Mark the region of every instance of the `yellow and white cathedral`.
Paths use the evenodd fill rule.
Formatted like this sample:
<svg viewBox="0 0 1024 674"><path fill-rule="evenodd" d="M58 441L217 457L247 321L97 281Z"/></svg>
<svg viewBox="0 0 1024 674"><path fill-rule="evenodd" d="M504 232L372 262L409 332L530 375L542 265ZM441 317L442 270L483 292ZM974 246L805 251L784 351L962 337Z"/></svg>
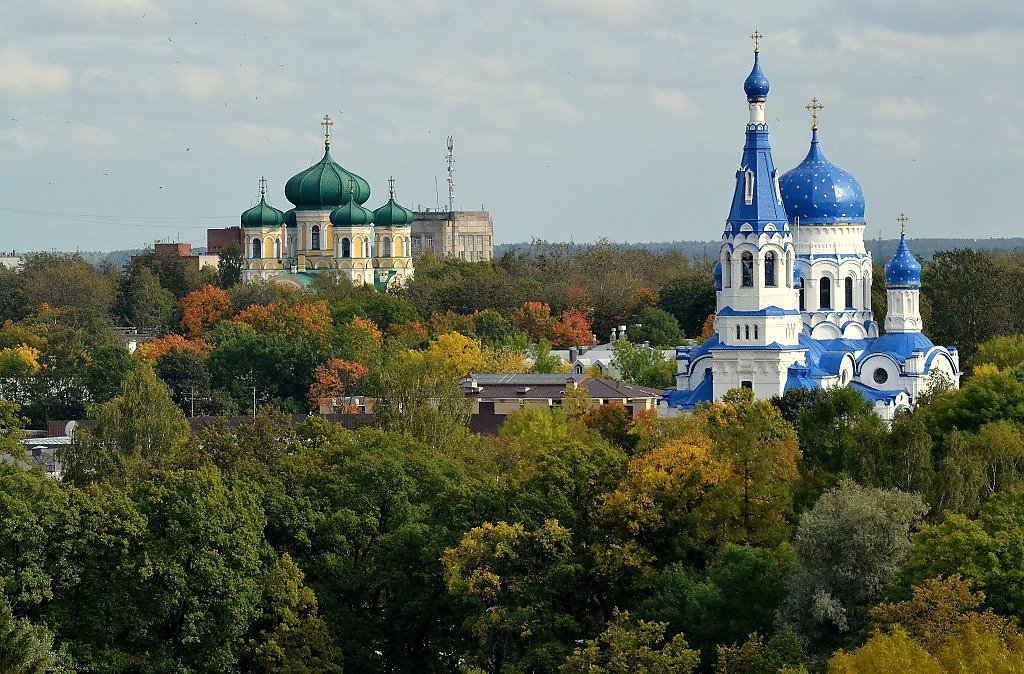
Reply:
<svg viewBox="0 0 1024 674"><path fill-rule="evenodd" d="M412 211L397 204L394 197L394 178L389 178L389 200L374 212L362 206L370 198L370 187L365 179L347 170L333 160L330 150L330 117L324 116L324 156L319 162L289 179L285 187L285 197L295 206L285 213L266 202L266 179L260 178L260 202L241 214L244 243L243 280L249 282L273 282L300 287L308 285L317 274L330 270L349 278L354 285L373 285L379 289L400 286L414 275L411 244Z"/></svg>

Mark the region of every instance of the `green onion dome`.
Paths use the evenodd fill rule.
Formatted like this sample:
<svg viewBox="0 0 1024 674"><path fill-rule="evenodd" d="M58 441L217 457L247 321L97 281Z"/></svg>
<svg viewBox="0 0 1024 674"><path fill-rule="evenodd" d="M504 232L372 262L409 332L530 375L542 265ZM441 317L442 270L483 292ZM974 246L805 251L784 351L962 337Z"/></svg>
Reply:
<svg viewBox="0 0 1024 674"><path fill-rule="evenodd" d="M245 228L269 228L280 227L285 221L285 213L267 204L265 199L266 179L261 177L260 182L260 200L258 204L248 209L241 214L240 219L241 226Z"/></svg>
<svg viewBox="0 0 1024 674"><path fill-rule="evenodd" d="M330 213L330 220L333 225L337 227L358 227L372 224L374 220L374 213L351 200L335 209Z"/></svg>
<svg viewBox="0 0 1024 674"><path fill-rule="evenodd" d="M365 179L348 171L334 161L331 155L329 143L325 143L325 154L319 162L289 179L285 187L285 196L298 210L314 210L333 209L350 201L353 194L358 204L362 204L370 197L370 187ZM355 180L355 190L349 188L350 180Z"/></svg>
<svg viewBox="0 0 1024 674"><path fill-rule="evenodd" d="M285 212L284 216L284 220L287 227L292 228L297 227L296 210L297 209L293 208Z"/></svg>
<svg viewBox="0 0 1024 674"><path fill-rule="evenodd" d="M394 179L392 176L389 180L389 189L390 197L387 203L373 212L373 221L376 226L385 227L409 226L413 223L414 215L412 211L396 203L394 197Z"/></svg>

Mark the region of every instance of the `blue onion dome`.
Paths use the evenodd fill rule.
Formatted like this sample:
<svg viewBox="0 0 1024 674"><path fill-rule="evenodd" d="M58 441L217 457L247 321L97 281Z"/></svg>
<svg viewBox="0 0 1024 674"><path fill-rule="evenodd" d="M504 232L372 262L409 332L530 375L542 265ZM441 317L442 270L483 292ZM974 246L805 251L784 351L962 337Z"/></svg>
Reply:
<svg viewBox="0 0 1024 674"><path fill-rule="evenodd" d="M289 179L285 187L285 196L298 210L317 210L332 209L349 202L354 194L357 204L363 204L370 197L370 189L366 180L342 167L332 159L328 140L325 144L325 154L319 162ZM355 189L350 191L349 186L351 178L355 180Z"/></svg>
<svg viewBox="0 0 1024 674"><path fill-rule="evenodd" d="M394 197L394 179L392 176L389 180L389 201L383 206L377 209L373 213L373 221L376 226L385 227L400 227L409 226L413 223L414 215L412 211L396 203Z"/></svg>
<svg viewBox="0 0 1024 674"><path fill-rule="evenodd" d="M713 270L714 286L715 291L721 291L723 286L723 271L722 262L718 261L715 265Z"/></svg>
<svg viewBox="0 0 1024 674"><path fill-rule="evenodd" d="M813 129L810 150L805 158L798 166L784 174L779 181L781 195L790 224L864 223L865 203L863 193L859 183L852 175L828 161L820 150L816 129Z"/></svg>
<svg viewBox="0 0 1024 674"><path fill-rule="evenodd" d="M922 266L916 259L905 242L905 235L901 234L900 242L893 257L885 266L885 279L887 289L919 289L921 285Z"/></svg>
<svg viewBox="0 0 1024 674"><path fill-rule="evenodd" d="M330 214L330 220L333 225L337 227L360 227L372 224L374 220L374 213L368 209L360 205L353 200L349 200L344 204L333 210Z"/></svg>
<svg viewBox="0 0 1024 674"><path fill-rule="evenodd" d="M748 102L761 102L765 101L769 91L769 82L761 68L759 62L759 52L755 50L755 56L753 68L744 82L744 90L747 96Z"/></svg>

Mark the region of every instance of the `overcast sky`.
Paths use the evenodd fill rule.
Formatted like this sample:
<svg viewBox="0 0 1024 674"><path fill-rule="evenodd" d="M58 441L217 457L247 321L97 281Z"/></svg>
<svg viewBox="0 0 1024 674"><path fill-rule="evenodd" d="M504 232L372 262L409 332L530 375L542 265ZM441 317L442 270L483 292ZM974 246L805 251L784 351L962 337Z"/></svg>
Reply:
<svg viewBox="0 0 1024 674"><path fill-rule="evenodd" d="M455 136L457 208L490 210L497 240L645 241L719 238L728 209L748 111L741 84L751 68L753 28L764 34L761 63L772 84L767 111L776 166L785 172L806 155L810 120L803 107L814 95L824 102L819 131L825 156L858 178L866 195L869 236L898 234L897 215L906 211L912 236L1021 236L1021 172L1016 162L1024 153L1024 96L1009 85L1021 82L1024 6L1019 0L945 2L792 0L784 3L591 0L313 2L309 0L0 0L0 211L4 224L0 249L104 250L145 246L158 239L205 243L205 227L237 224L239 213L258 200L258 178L267 176L269 202L286 211L283 184L322 156L321 117L332 115L334 159L371 182L371 209L384 202L388 175L395 175L398 201L409 207L434 207L445 200L445 138Z"/></svg>

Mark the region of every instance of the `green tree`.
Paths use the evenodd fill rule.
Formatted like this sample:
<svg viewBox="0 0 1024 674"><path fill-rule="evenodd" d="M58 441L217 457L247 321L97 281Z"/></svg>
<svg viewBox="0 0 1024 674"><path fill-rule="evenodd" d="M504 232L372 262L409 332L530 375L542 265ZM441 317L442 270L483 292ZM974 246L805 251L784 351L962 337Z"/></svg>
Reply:
<svg viewBox="0 0 1024 674"><path fill-rule="evenodd" d="M782 609L782 616L804 639L809 648L821 653L836 645L843 634L856 631L864 624L866 610L880 599L885 586L893 580L911 551L913 533L927 509L919 496L896 491L865 488L845 479L839 486L824 493L811 510L802 515L794 540L798 562L789 580L787 597Z"/></svg>
<svg viewBox="0 0 1024 674"><path fill-rule="evenodd" d="M666 311L653 307L646 307L631 319L640 325L630 326L629 333L630 341L638 344L646 342L656 348L672 348L680 344L685 335L680 328L676 317Z"/></svg>
<svg viewBox="0 0 1024 674"><path fill-rule="evenodd" d="M676 365L673 360L666 360L660 350L642 345L636 346L626 339L618 339L613 346L613 363L620 373L621 379L626 383L653 388L666 389L672 387Z"/></svg>
<svg viewBox="0 0 1024 674"><path fill-rule="evenodd" d="M218 258L218 285L225 290L241 282L241 273L243 268L244 262L243 254L240 246L236 243L231 243L220 252Z"/></svg>
<svg viewBox="0 0 1024 674"><path fill-rule="evenodd" d="M925 331L939 344L956 344L964 356L972 357L978 345L999 334L1014 323L1013 308L1005 299L1014 295L1011 291L1013 272L1005 266L997 265L990 254L982 251L958 248L950 251L937 251L924 270L922 294L932 305L931 319L925 322ZM971 302L964 302L965 297L971 298Z"/></svg>
<svg viewBox="0 0 1024 674"><path fill-rule="evenodd" d="M972 364L989 364L994 365L1000 369L1010 369L1024 362L1024 335L1017 334L1015 335L1004 335L994 337L978 345L977 350L972 359Z"/></svg>
<svg viewBox="0 0 1024 674"><path fill-rule="evenodd" d="M173 455L189 437L189 426L183 415L171 398L169 389L148 367L127 375L119 395L96 409L96 428L77 432L72 444L62 456L66 478L77 483L86 483L103 479L130 480L137 479L142 471L155 467L167 465Z"/></svg>
<svg viewBox="0 0 1024 674"><path fill-rule="evenodd" d="M21 270L22 284L30 307L34 309L43 303L55 308L70 308L94 311L103 314L108 314L116 294L116 275L105 273L90 264L79 254L34 253L23 256Z"/></svg>
<svg viewBox="0 0 1024 674"><path fill-rule="evenodd" d="M665 637L666 624L640 620L631 622L628 612L622 611L615 614L606 629L597 638L589 640L575 649L558 670L559 674L685 674L696 670L699 663L699 655L697 651L690 649L682 633L670 638Z"/></svg>
<svg viewBox="0 0 1024 674"><path fill-rule="evenodd" d="M151 330L165 329L176 324L177 302L173 294L161 286L158 277L147 267L139 265L130 265L120 279L117 301L117 313L127 324L140 329Z"/></svg>
<svg viewBox="0 0 1024 674"><path fill-rule="evenodd" d="M0 671L21 674L46 674L57 671L65 671L59 665L61 657L53 648L53 635L45 628L30 624L27 620L15 618L5 597L0 592Z"/></svg>
<svg viewBox="0 0 1024 674"><path fill-rule="evenodd" d="M695 336L700 335L703 324L707 317L715 312L715 292L710 274L684 274L668 281L660 290L658 306L675 317L681 330L687 335Z"/></svg>

